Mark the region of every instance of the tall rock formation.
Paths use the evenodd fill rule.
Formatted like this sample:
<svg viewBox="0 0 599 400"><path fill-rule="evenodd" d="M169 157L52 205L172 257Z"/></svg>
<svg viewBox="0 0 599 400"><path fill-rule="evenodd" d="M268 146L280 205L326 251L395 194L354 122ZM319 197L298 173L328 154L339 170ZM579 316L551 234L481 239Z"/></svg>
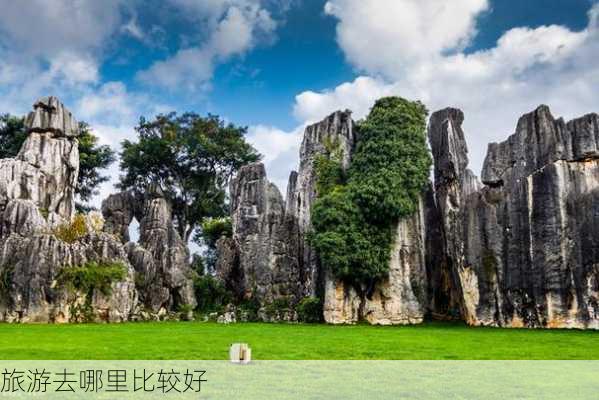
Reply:
<svg viewBox="0 0 599 400"><path fill-rule="evenodd" d="M300 278L302 283L304 296L313 296L318 293L322 294L324 287L324 276L319 265L317 256L313 248L308 244L307 236L311 229L311 208L317 197L316 188L317 177L314 167L314 162L318 155L328 154L327 146L334 145L341 150L341 163L344 170L349 167L356 140L355 124L351 117L351 111L347 110L333 113L323 120L306 128L300 150L300 162L298 172L291 172L288 186L286 204L286 214L292 230L293 244L297 253Z"/></svg>
<svg viewBox="0 0 599 400"><path fill-rule="evenodd" d="M50 216L50 220L70 220L75 210L75 197L74 192L79 170L78 136L79 132L78 124L69 111L54 97L48 97L38 100L34 105L34 111L30 113L26 119L26 124L29 134L16 158L0 159L0 210L4 210L9 201L15 199L30 200Z"/></svg>
<svg viewBox="0 0 599 400"><path fill-rule="evenodd" d="M242 167L230 185L233 235L228 245L236 255L228 268L221 260L217 268L217 272L235 293L238 299L256 299L262 304L268 304L278 299L285 299L295 302L299 294L300 284L295 254L288 249L289 231L285 222L285 203L277 187L268 181L263 164L255 163Z"/></svg>
<svg viewBox="0 0 599 400"><path fill-rule="evenodd" d="M193 273L189 264L189 253L186 243L182 240L173 223L171 206L158 187L149 187L144 194L137 195L129 191L110 195L102 204L102 211L106 222L104 228L105 232L116 236L124 243L128 258L135 270L137 287L140 303L144 308L153 313L175 310L182 306L195 307L196 303L192 282ZM138 243L129 242L129 227L134 217L140 222L140 234Z"/></svg>
<svg viewBox="0 0 599 400"><path fill-rule="evenodd" d="M391 254L389 278L378 284L370 294L362 288L356 289L332 278L324 266L320 265L316 255L307 238L311 229L311 209L317 197L316 186L317 179L314 163L318 155L326 155L333 145L342 150L342 166L346 169L350 166L352 153L357 141L355 124L349 111L339 112L330 115L322 121L306 128L300 152L300 172L291 172L285 203L276 187L267 180L263 165L259 163L243 167L231 185L233 238L221 239L218 244L219 252L216 274L241 298L257 298L263 305L283 298L295 303L305 297L318 295L324 299L324 318L329 323L354 323L364 319L374 324L401 324L422 322L426 311L428 291L425 255L425 206L421 203L416 214L398 223L395 245Z"/></svg>
<svg viewBox="0 0 599 400"><path fill-rule="evenodd" d="M431 119L429 134L435 160L435 178L436 196L443 222L446 251L459 293L463 317L469 324L517 327L532 327L599 328L599 260L597 251L599 240L597 235L599 190L599 116L593 114L568 122L553 117L548 107L543 106L519 119L515 133L504 142L490 145L483 169L482 188L467 169L466 147L461 128L463 117L459 111L450 109L435 113Z"/></svg>
<svg viewBox="0 0 599 400"><path fill-rule="evenodd" d="M377 325L397 325L422 323L427 312L428 284L425 251L425 213L424 204L421 199L416 212L411 217L400 220L397 225L394 243L390 256L388 277L377 283L371 293L367 293L365 287L355 288L332 278L330 274L326 274L324 298L324 318L327 323L338 324L352 324L364 320Z"/></svg>
<svg viewBox="0 0 599 400"><path fill-rule="evenodd" d="M75 208L74 201L79 162L77 137L79 133L78 124L67 109L54 97L42 98L34 104L34 111L27 116L26 124L29 134L16 158L0 160L0 270L1 282L0 317L3 321L38 322L66 322L79 318L75 311L88 303L96 320L119 321L127 320L137 301L137 294L133 281L133 269L121 244L110 235L100 232L97 221L87 218L86 234L75 242L63 241L55 232L57 225L70 223ZM74 292L57 284L57 278L64 268L83 265L90 261L99 262L120 262L125 269L125 279L112 284L112 294L108 295L95 291L88 300L89 293Z"/></svg>

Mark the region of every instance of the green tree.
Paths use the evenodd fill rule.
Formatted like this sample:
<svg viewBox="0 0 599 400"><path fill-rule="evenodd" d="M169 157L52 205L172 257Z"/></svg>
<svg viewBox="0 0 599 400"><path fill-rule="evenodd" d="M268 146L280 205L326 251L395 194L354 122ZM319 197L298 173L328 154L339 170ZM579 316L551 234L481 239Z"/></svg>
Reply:
<svg viewBox="0 0 599 400"><path fill-rule="evenodd" d="M138 141L122 141L121 168L124 173L121 177L119 188L143 191L149 184L157 184L172 203L174 219L177 229L183 239L187 241L192 233L206 217L221 217L227 214L226 201L226 187L231 177L241 166L259 160L260 156L252 146L245 141L246 128L224 123L218 116L210 115L205 118L193 113L186 113L179 116L175 113L160 115L151 122L142 118L136 129L138 136Z"/></svg>
<svg viewBox="0 0 599 400"><path fill-rule="evenodd" d="M18 153L21 146L27 137L27 133L24 126L24 119L19 117L13 116L9 114L4 114L0 116L0 158L8 158L15 157Z"/></svg>
<svg viewBox="0 0 599 400"><path fill-rule="evenodd" d="M76 193L79 197L79 201L77 205L80 210L87 210L91 208L87 205L92 197L98 194L98 189L101 184L108 181L111 177L101 174L101 170L108 168L116 159L114 150L110 146L98 144L99 138L92 133L89 125L85 122L80 122L79 126L81 131L78 140L78 145L80 161L80 166Z"/></svg>
<svg viewBox="0 0 599 400"><path fill-rule="evenodd" d="M80 157L80 168L76 190L76 194L80 197L76 207L81 211L91 209L87 204L93 196L97 194L99 185L109 180L109 177L101 174L101 170L108 168L109 165L115 161L115 153L108 145L98 145L98 138L92 132L89 125L85 122L80 122L79 126L81 131L78 140L78 146ZM24 118L13 116L9 114L0 116L0 158L7 158L16 156L28 135L24 123Z"/></svg>
<svg viewBox="0 0 599 400"><path fill-rule="evenodd" d="M359 139L346 177L342 172L339 153L327 148L327 154L316 159L317 188L318 196L312 211L313 231L310 238L312 244L316 249L323 265L331 270L334 276L360 288L365 285L368 290L373 287L375 282L388 274L390 254L394 238L394 229L400 218L411 215L415 210L420 195L428 180L431 163L425 137L427 109L419 102L412 102L396 97L388 97L377 101L366 119L357 125Z"/></svg>

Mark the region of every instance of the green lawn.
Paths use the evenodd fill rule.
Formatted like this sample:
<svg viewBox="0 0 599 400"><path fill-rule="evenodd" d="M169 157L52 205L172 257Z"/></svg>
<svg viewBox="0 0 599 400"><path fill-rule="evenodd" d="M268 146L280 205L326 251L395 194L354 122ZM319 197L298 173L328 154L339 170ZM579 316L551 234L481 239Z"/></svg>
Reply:
<svg viewBox="0 0 599 400"><path fill-rule="evenodd" d="M246 342L251 345L254 359L268 360L372 359L599 359L599 332L589 331L496 329L492 328L471 328L460 324L440 323L401 327L304 325L247 323L243 324L222 325L211 323L150 323L63 325L34 325L0 324L0 359L182 359L211 360L226 359L229 344L233 342Z"/></svg>

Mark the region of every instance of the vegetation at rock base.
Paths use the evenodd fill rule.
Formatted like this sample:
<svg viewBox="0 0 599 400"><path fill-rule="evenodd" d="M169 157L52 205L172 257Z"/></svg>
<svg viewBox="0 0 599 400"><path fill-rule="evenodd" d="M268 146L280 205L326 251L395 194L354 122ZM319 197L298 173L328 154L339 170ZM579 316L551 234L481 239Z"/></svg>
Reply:
<svg viewBox="0 0 599 400"><path fill-rule="evenodd" d="M252 146L245 141L246 128L227 124L217 116L209 115L205 118L193 113L171 114L160 115L150 122L142 117L136 129L138 136L137 141L126 140L122 142L121 168L124 172L119 183L120 189L130 189L142 191L149 185L154 184L159 186L173 206L174 220L177 230L185 242L206 218L227 216L226 189L231 177L241 166L258 160L260 156Z"/></svg>
<svg viewBox="0 0 599 400"><path fill-rule="evenodd" d="M420 194L427 182L432 161L426 145L426 127L427 109L419 102L413 102L397 97L387 97L377 101L366 119L358 123L357 127L359 139L347 174L343 173L340 153L336 150L327 148L327 153L318 157L315 161L318 197L312 211L313 232L310 236L311 243L316 249L323 265L331 270L336 277L358 287L372 287L375 281L387 275L391 249L393 244L395 227L399 219L410 215L415 211Z"/></svg>
<svg viewBox="0 0 599 400"><path fill-rule="evenodd" d="M204 313L223 310L222 309L233 300L233 296L227 290L221 282L211 275L202 275L204 276L199 276L194 279L194 287L197 304L197 311Z"/></svg>
<svg viewBox="0 0 599 400"><path fill-rule="evenodd" d="M194 240L195 242L204 246L204 250L201 256L195 257L194 263L199 262L202 266L202 270L206 272L214 271L217 259L217 250L216 245L218 240L223 237L232 238L232 222L230 217L221 217L219 218L206 218L201 224L199 229L194 236Z"/></svg>
<svg viewBox="0 0 599 400"><path fill-rule="evenodd" d="M92 322L95 318L95 314L92 305L92 299L95 290L106 296L110 295L112 291L112 284L124 280L127 272L126 268L122 263L116 262L104 262L100 263L91 261L79 266L72 266L66 267L60 270L56 278L57 286L61 288L65 288L71 292L75 291L85 294L85 302L82 304L75 303L70 306L71 318L71 322Z"/></svg>
<svg viewBox="0 0 599 400"><path fill-rule="evenodd" d="M127 272L126 268L122 263L116 262L104 262L100 263L91 261L79 266L72 266L61 269L56 279L58 286L77 291L87 294L90 298L94 291L98 291L104 295L109 296L112 290L112 284L124 280Z"/></svg>
<svg viewBox="0 0 599 400"><path fill-rule="evenodd" d="M89 211L91 208L88 203L94 195L98 194L98 189L101 184L109 180L108 176L101 174L101 170L108 168L115 160L115 153L108 145L98 145L99 138L93 134L89 125L85 122L79 122L80 134L78 137L78 147L80 159L79 175L75 192L78 196L77 208L81 211ZM9 114L0 115L0 158L5 158L16 157L22 145L27 138L28 134L25 128L24 118L20 117L16 117Z"/></svg>
<svg viewBox="0 0 599 400"><path fill-rule="evenodd" d="M315 297L306 297L299 302L296 308L297 309L298 317L300 322L309 323L317 323L322 322L323 318L323 308L321 300Z"/></svg>
<svg viewBox="0 0 599 400"><path fill-rule="evenodd" d="M225 325L213 323L191 322L149 322L139 323L66 325L44 324L0 324L0 358L16 360L61 360L68 359L91 360L95 359L150 360L162 359L183 360L227 360L229 344L238 342L249 343L255 360L432 360L520 360L574 360L599 360L598 333L593 331L561 330L536 330L468 327L458 323L432 323L419 325L387 327L366 325L336 326L317 324L287 324L241 323Z"/></svg>
<svg viewBox="0 0 599 400"><path fill-rule="evenodd" d="M73 243L79 240L87 234L88 232L85 215L78 212L73 218L70 222L66 222L59 225L53 230L54 235L59 239L67 243Z"/></svg>
<svg viewBox="0 0 599 400"><path fill-rule="evenodd" d="M0 302L7 302L9 299L9 295L12 283L13 282L14 266L10 265L5 265L0 272Z"/></svg>

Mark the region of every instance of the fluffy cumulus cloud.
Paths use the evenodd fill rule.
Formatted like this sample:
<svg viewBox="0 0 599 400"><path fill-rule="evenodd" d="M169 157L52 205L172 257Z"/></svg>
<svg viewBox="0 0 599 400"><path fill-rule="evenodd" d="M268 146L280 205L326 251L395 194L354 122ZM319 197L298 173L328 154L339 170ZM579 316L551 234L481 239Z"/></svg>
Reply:
<svg viewBox="0 0 599 400"><path fill-rule="evenodd" d="M0 17L0 81L3 85L0 91L5 98L9 96L15 104L15 108L21 107L20 100L44 92L62 89L71 90L77 86L97 82L99 75L99 59L102 49L106 42L122 23L122 0L108 0L100 2L77 0L60 0L54 1L33 0L24 2L3 1Z"/></svg>
<svg viewBox="0 0 599 400"><path fill-rule="evenodd" d="M440 54L462 48L467 45L475 33L475 17L489 8L488 0L461 0L449 1L427 0L330 0L325 5L325 13L338 18L337 38L349 61L358 68L373 72L379 72L396 77L410 66L435 57Z"/></svg>
<svg viewBox="0 0 599 400"><path fill-rule="evenodd" d="M572 118L596 110L599 103L599 67L595 61L599 50L599 5L593 6L589 12L588 27L578 32L562 26L520 27L505 32L493 48L465 53L464 47L475 36L477 17L489 7L486 0L455 0L449 3L432 0L397 0L392 3L380 0L330 0L325 7L326 12L338 19L337 40L350 62L365 75L330 90L302 93L296 97L295 114L301 120L314 121L337 109L351 108L356 118L363 117L376 98L390 94L423 100L432 111L448 106L460 107L466 114L465 126L470 149L471 166L476 170L480 170L488 142L504 140L514 129L518 116L542 104L549 104L556 115Z"/></svg>
<svg viewBox="0 0 599 400"><path fill-rule="evenodd" d="M240 0L212 0L204 1L182 0L169 0L189 11L188 18L195 18L200 22L204 22L210 28L207 39L198 45L185 48L178 51L171 57L165 60L156 62L148 69L139 73L138 77L142 82L160 86L173 90L183 88L192 91L205 89L209 86L215 67L220 63L225 62L233 57L242 55L257 45L261 39L270 38L276 27L276 23L267 9L263 8L260 1Z"/></svg>
<svg viewBox="0 0 599 400"><path fill-rule="evenodd" d="M259 125L250 127L247 140L263 155L263 161L267 169L269 180L276 184L283 193L285 195L289 174L292 169L296 169L299 162L299 150L305 125L299 126L290 132L287 132L274 127Z"/></svg>

